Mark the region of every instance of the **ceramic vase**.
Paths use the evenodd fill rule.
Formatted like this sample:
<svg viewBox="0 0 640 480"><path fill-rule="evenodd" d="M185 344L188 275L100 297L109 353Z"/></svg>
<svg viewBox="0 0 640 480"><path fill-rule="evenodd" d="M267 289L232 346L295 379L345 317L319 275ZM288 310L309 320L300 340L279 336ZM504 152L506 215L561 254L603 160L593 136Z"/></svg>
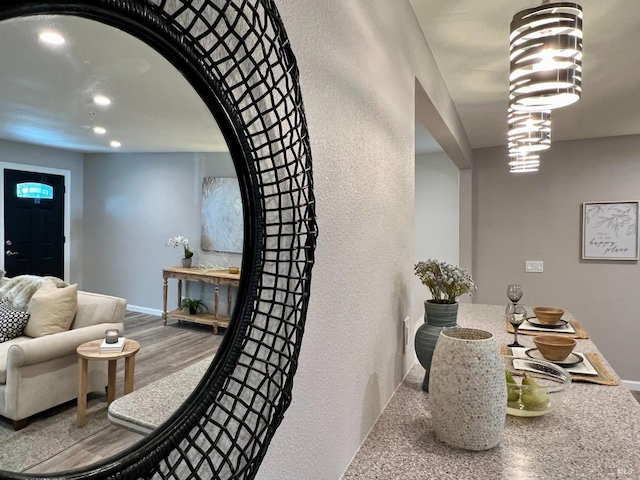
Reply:
<svg viewBox="0 0 640 480"><path fill-rule="evenodd" d="M192 259L191 257L189 258L182 258L182 266L185 268L190 268L192 263Z"/></svg>
<svg viewBox="0 0 640 480"><path fill-rule="evenodd" d="M504 366L496 340L490 332L467 328L450 328L442 331L437 342L432 361L429 388L429 399L432 424L437 438L448 445L465 450L481 451L495 447L500 443L506 419L507 395Z"/></svg>
<svg viewBox="0 0 640 480"><path fill-rule="evenodd" d="M429 300L424 302L425 313L424 314L424 323L417 329L414 342L416 354L420 363L426 370L422 386L423 391L428 391L431 361L436 342L442 330L448 327L458 327L457 323L458 303L448 304L438 304Z"/></svg>

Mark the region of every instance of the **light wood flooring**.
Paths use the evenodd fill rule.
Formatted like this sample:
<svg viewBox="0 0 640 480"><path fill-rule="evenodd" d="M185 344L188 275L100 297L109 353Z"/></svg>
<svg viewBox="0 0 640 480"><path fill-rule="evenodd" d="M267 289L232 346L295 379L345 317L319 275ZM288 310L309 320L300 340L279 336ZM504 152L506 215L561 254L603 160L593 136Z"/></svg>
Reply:
<svg viewBox="0 0 640 480"><path fill-rule="evenodd" d="M162 319L157 316L128 312L125 318L125 336L137 340L142 346L135 359L135 388L138 389L215 353L224 333L222 328L219 335L214 335L210 326L169 320L167 326L163 326ZM109 457L140 440L143 436L122 428L111 425L80 442L63 452L26 471L30 473L49 473L69 470L89 465ZM119 362L116 397L123 395L123 362Z"/></svg>

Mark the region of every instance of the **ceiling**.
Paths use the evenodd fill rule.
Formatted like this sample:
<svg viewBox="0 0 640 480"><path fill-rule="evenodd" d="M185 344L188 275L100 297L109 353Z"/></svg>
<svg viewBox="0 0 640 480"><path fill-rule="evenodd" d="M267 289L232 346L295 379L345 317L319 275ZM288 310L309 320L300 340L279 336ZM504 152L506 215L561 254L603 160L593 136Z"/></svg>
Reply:
<svg viewBox="0 0 640 480"><path fill-rule="evenodd" d="M208 109L180 73L155 51L133 37L109 26L74 16L34 16L0 22L0 138L87 152L105 152L115 150L108 145L112 139L121 142L120 152L226 151L226 145ZM505 144L508 85L508 37L511 18L520 10L537 6L542 2L527 0L493 0L489 2L474 0L410 0L455 105L472 149ZM583 0L584 28L583 93L579 103L553 112L552 141L640 134L640 97L635 90L640 83L637 46L640 42L640 6L627 0ZM56 29L66 36L65 45L53 48L39 43L36 35L44 27ZM439 147L424 128L416 128L416 152L439 151ZM108 108L96 107L91 100L94 93L104 93L114 100ZM108 132L101 136L92 132L93 126L103 126Z"/></svg>
<svg viewBox="0 0 640 480"><path fill-rule="evenodd" d="M541 5L542 1L520 0L410 0L455 105L472 149L506 144L506 113L508 104L509 26L513 15L522 10ZM624 0L578 0L583 9L583 97L575 104L552 112L552 141L640 134L640 68L638 64L640 57L640 3Z"/></svg>
<svg viewBox="0 0 640 480"><path fill-rule="evenodd" d="M0 22L0 56L2 63L0 74L0 139L57 147L82 152L206 152L227 151L226 144L208 108L180 73L163 57L145 44L120 30L94 21L72 16L47 16L26 17ZM57 31L65 37L65 43L58 46L46 45L38 40L39 32L44 28ZM103 108L93 103L94 94L103 94L112 99L111 105ZM92 129L99 125L108 131L98 136ZM112 140L118 140L122 145L116 149L109 145Z"/></svg>

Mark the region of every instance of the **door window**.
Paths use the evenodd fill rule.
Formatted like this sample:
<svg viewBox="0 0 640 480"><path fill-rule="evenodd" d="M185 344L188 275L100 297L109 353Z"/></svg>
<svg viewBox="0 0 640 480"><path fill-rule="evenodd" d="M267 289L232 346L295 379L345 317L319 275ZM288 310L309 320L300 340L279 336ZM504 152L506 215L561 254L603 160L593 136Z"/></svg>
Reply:
<svg viewBox="0 0 640 480"><path fill-rule="evenodd" d="M42 183L30 182L16 184L17 198L36 199L53 199L53 187Z"/></svg>

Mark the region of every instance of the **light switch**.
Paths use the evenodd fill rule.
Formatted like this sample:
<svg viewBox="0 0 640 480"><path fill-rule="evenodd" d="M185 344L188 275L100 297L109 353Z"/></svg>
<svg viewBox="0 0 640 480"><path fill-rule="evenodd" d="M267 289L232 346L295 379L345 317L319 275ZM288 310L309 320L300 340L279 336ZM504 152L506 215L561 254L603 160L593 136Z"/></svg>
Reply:
<svg viewBox="0 0 640 480"><path fill-rule="evenodd" d="M529 273L542 273L543 271L543 261L526 261L525 264L525 271Z"/></svg>

